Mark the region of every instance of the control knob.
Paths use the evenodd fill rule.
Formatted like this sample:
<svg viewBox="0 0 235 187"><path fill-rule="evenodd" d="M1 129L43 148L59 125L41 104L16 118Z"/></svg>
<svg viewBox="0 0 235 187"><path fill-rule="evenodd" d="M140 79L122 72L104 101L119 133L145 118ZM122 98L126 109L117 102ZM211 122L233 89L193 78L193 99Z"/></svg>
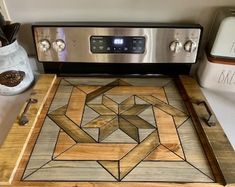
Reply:
<svg viewBox="0 0 235 187"><path fill-rule="evenodd" d="M53 42L53 49L58 52L60 52L64 50L66 46L65 42L61 39L57 39L57 40Z"/></svg>
<svg viewBox="0 0 235 187"><path fill-rule="evenodd" d="M49 41L45 39L43 39L39 41L39 46L40 50L42 50L44 52L48 51L50 49L50 45L51 46Z"/></svg>
<svg viewBox="0 0 235 187"><path fill-rule="evenodd" d="M179 41L175 40L176 41L171 42L169 48L171 52L175 53L179 53L182 47L182 45Z"/></svg>
<svg viewBox="0 0 235 187"><path fill-rule="evenodd" d="M190 40L188 40L184 45L184 50L187 52L191 53L195 51L197 47L196 43Z"/></svg>

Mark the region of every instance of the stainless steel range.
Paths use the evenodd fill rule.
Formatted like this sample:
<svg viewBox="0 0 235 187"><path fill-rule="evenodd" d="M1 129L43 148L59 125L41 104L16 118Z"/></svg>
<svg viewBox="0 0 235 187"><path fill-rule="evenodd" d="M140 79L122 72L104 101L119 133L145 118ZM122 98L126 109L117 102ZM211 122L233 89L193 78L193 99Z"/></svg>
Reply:
<svg viewBox="0 0 235 187"><path fill-rule="evenodd" d="M153 74L157 73L172 74L188 74L191 64L196 62L202 31L202 27L196 24L188 25L157 24L151 23L66 23L54 23L48 24L43 23L33 25L33 32L35 41L38 60L44 63L45 72L66 73L84 73L89 74L93 73L110 74Z"/></svg>

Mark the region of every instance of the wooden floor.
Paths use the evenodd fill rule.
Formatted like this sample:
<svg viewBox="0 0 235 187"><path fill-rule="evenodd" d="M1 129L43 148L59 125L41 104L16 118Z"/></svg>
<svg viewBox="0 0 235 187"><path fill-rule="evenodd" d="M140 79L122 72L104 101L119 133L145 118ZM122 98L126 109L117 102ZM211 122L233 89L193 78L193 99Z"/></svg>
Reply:
<svg viewBox="0 0 235 187"><path fill-rule="evenodd" d="M175 84L173 79L169 78L150 78L146 79L134 78L125 78L121 79L109 78L61 78L56 92L53 97L47 113L41 121L39 133L37 140L29 156L29 160L25 162L25 167L21 177L21 181L30 181L41 182L45 181L84 182L110 182L114 181L135 182L162 182L197 183L214 183L214 177L205 155L191 119Z"/></svg>

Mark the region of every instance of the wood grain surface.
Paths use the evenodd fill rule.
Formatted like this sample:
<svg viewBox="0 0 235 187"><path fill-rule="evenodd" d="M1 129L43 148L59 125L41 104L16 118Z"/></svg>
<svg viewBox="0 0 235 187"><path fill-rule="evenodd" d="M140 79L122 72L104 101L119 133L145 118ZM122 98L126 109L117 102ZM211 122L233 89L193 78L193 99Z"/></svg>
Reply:
<svg viewBox="0 0 235 187"><path fill-rule="evenodd" d="M206 126L204 119L208 115L205 109L192 103L201 93L197 84L187 76L181 76L180 93L173 78L150 78L148 83L139 78L112 79L108 78L58 78L39 117L31 138L11 186L63 186L67 187L78 186L91 186L95 187L104 186L121 186L125 187L140 186L156 187L160 186L165 187L174 186L197 187L201 186L216 187L227 185L233 186L233 165L229 167L226 159L230 159L232 164L234 155L225 143L227 153L222 155L222 148L215 139L219 136L213 130L206 132L202 126ZM232 173L224 171L225 165ZM214 137L206 137L212 132ZM223 167L220 173L221 163Z"/></svg>
<svg viewBox="0 0 235 187"><path fill-rule="evenodd" d="M29 110L27 115L30 122L25 126L20 126L17 122L13 124L13 126L10 131L9 134L0 149L0 185L6 184L10 184L12 180L24 151L36 122L48 95L51 89L56 78L56 75L41 75L35 85L32 92L31 97L37 99L38 101L37 103L32 105Z"/></svg>
<svg viewBox="0 0 235 187"><path fill-rule="evenodd" d="M181 84L181 88L184 92L183 96L188 101L188 105L192 110L190 109L193 121L199 125L195 125L195 126L199 135L201 139L202 144L212 167L216 180L220 183L227 185L235 185L235 153L221 126L217 119L215 126L209 127L206 121L208 118L208 113L204 105L198 105L199 102L204 101L209 105L206 100L201 91L197 83L194 79L187 76L181 76L180 78Z"/></svg>

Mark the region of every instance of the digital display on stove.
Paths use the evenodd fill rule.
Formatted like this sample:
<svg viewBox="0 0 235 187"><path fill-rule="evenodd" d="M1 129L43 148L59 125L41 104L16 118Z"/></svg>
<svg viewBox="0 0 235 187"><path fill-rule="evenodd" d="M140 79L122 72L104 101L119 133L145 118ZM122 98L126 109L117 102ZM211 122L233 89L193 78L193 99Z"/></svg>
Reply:
<svg viewBox="0 0 235 187"><path fill-rule="evenodd" d="M93 53L124 53L143 54L145 51L145 37L143 36L91 36L90 39L90 51Z"/></svg>
<svg viewBox="0 0 235 187"><path fill-rule="evenodd" d="M116 45L123 45L124 43L124 39L122 38L114 38L113 40L113 44Z"/></svg>

